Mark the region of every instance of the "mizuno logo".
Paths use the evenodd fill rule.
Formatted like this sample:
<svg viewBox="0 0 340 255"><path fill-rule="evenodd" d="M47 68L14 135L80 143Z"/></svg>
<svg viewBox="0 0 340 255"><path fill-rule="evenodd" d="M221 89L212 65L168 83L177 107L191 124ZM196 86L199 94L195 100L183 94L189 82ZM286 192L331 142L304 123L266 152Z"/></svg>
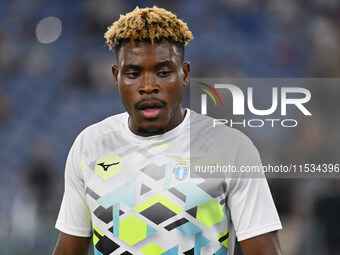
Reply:
<svg viewBox="0 0 340 255"><path fill-rule="evenodd" d="M103 163L96 164L102 167L104 171L107 171L110 166L111 168L111 166L119 164L120 162L113 163L111 164L105 164L105 162L101 162Z"/></svg>

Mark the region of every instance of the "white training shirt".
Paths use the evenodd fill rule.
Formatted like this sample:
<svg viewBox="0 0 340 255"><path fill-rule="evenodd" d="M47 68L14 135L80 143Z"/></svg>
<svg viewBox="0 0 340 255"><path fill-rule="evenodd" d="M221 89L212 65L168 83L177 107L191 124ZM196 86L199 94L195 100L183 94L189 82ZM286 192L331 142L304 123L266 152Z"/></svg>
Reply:
<svg viewBox="0 0 340 255"><path fill-rule="evenodd" d="M200 254L233 255L236 238L240 241L282 228L266 179L262 177L256 179L252 174L237 173L217 175L213 173L198 174L196 169L206 169L213 166L233 166L239 169L243 166L261 166L259 153L251 141L239 131L223 125L214 128L210 117L203 116L187 109L186 116L180 125L165 134L148 137L143 137L133 134L128 127L128 114L124 113L110 117L85 129L76 139L68 156L65 173L65 190L61 207L55 227L66 234L85 237L93 236L95 254Z"/></svg>

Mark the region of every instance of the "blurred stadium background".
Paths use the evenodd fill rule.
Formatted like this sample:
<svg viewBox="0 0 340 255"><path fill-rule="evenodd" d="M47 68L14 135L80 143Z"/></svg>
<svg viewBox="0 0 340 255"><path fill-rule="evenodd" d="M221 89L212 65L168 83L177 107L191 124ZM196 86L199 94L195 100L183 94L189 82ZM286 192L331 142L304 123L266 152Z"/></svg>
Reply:
<svg viewBox="0 0 340 255"><path fill-rule="evenodd" d="M122 14L132 10L137 6L142 7L156 5L173 11L188 24L195 37L194 41L190 42L186 52L186 59L192 62L192 76L197 77L340 77L340 0L212 0L160 1L58 0L1 0L0 5L0 235L0 254L8 255L23 254L51 254L58 236L54 226L63 192L63 175L65 159L74 139L82 129L109 116L123 111L118 92L114 89L111 71L115 58L105 45L103 35L107 27ZM339 222L340 208L339 181L328 179L321 180L309 179L270 179L270 185L285 229L280 232L281 244L285 255L339 254L340 232ZM317 120L314 126L299 130L295 137L288 137L296 141L298 153L286 157L302 157L306 162L326 153L323 140L332 137L334 149L337 153L335 159L339 159L339 122L331 123L333 134L326 137L324 128ZM337 102L337 95L333 95L332 101L320 102L319 106ZM279 134L274 140L283 144L287 137ZM254 139L265 144L265 136L258 135ZM186 96L184 105L190 105ZM274 153L265 156L272 157L275 163Z"/></svg>

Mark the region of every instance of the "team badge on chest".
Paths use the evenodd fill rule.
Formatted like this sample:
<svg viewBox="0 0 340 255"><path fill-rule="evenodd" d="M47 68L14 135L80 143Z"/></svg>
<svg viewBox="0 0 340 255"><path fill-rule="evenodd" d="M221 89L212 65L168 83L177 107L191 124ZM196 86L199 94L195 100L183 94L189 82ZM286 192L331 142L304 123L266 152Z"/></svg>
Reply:
<svg viewBox="0 0 340 255"><path fill-rule="evenodd" d="M175 177L180 181L185 179L188 176L189 172L189 165L175 165L174 172Z"/></svg>
<svg viewBox="0 0 340 255"><path fill-rule="evenodd" d="M173 173L177 180L181 181L188 177L189 176L190 168L190 163L191 159L192 158L188 157L185 158L181 156L167 155L167 157L177 162L176 163L175 166L173 170Z"/></svg>

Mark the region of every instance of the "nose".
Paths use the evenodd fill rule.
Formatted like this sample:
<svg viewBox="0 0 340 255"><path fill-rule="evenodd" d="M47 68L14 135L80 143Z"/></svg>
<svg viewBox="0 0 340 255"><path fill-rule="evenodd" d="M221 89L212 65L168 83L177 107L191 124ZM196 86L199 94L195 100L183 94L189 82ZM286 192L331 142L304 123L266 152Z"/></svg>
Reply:
<svg viewBox="0 0 340 255"><path fill-rule="evenodd" d="M139 92L141 95L148 94L157 94L159 91L159 89L157 85L156 86L156 81L152 74L144 74L141 80L141 84L139 88Z"/></svg>

